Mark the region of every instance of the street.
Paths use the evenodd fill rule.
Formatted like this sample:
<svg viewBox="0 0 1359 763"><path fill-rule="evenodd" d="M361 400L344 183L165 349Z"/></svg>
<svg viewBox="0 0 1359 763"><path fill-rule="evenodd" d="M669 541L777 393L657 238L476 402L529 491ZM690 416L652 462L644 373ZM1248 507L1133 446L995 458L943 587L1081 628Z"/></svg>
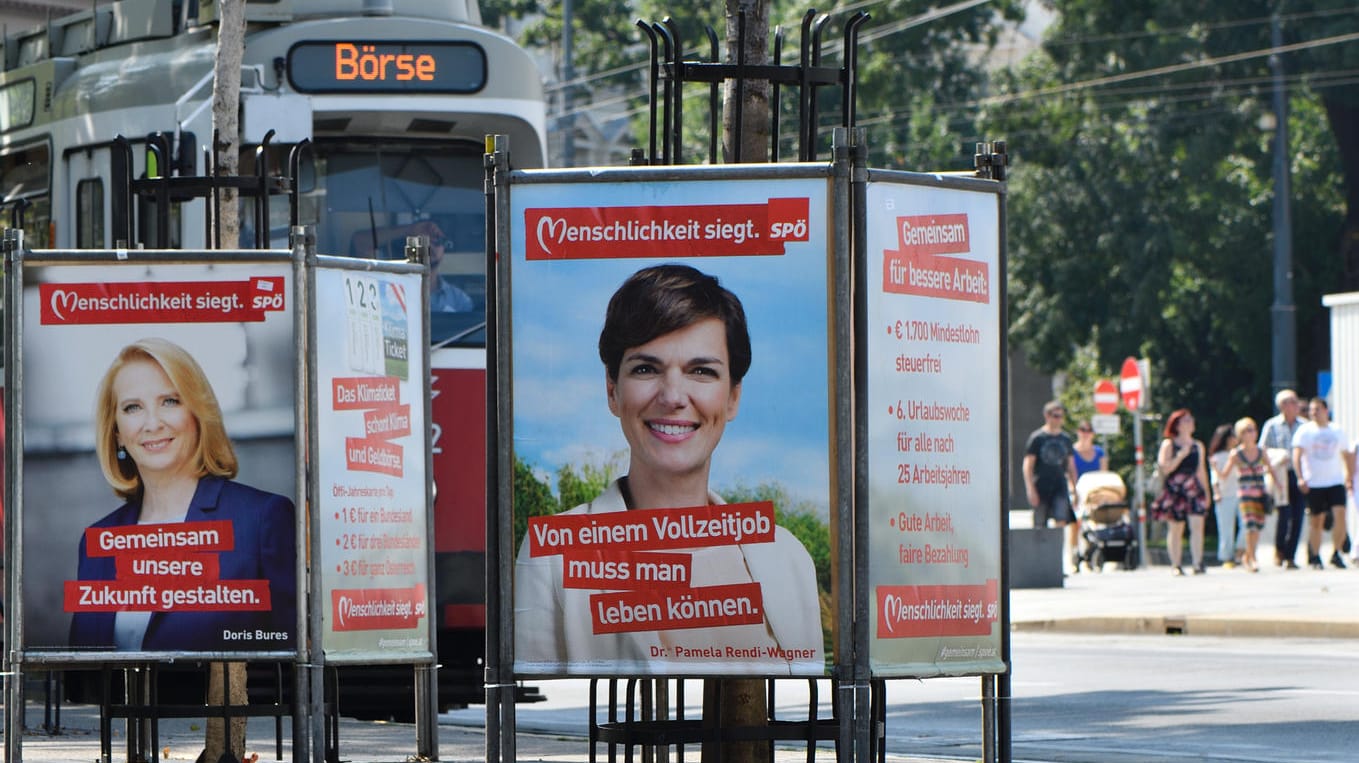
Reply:
<svg viewBox="0 0 1359 763"><path fill-rule="evenodd" d="M1018 634L1014 639L1013 716L1014 759L1052 763L1164 761L1170 759L1238 761L1352 761L1359 741L1359 667L1352 642L1344 640L1266 639L1166 636L1099 636ZM949 679L911 684L902 682L889 693L888 746L889 753L978 758L976 715L969 724L967 710L976 704L976 679Z"/></svg>
<svg viewBox="0 0 1359 763"><path fill-rule="evenodd" d="M1174 759L1277 763L1281 761L1351 761L1359 741L1359 665L1352 642L1344 639L1270 639L1170 636L1134 636L1019 633L1014 637L1013 759L1049 763L1139 763ZM980 680L972 677L893 681L888 683L887 750L889 757L980 760ZM520 731L582 734L589 692L585 681L552 681L539 684L549 701L518 708ZM779 717L794 717L804 695L792 681L779 689ZM443 723L482 724L481 707L445 714ZM822 713L829 713L828 683L821 689ZM697 699L696 681L687 696Z"/></svg>
<svg viewBox="0 0 1359 763"><path fill-rule="evenodd" d="M1014 635L1013 760L1041 763L1149 763L1169 760L1326 763L1352 760L1359 741L1359 665L1352 640L1338 639L1138 635L1089 635L1037 632ZM980 679L972 677L893 681L888 684L887 755L893 762L981 759ZM518 706L518 760L586 761L587 680L537 681L548 701ZM66 706L62 715L63 734L52 738L41 732L41 696L31 696L24 758L37 761L93 760L97 755L96 714L90 706ZM362 763L395 763L415 752L415 728L405 724L345 721L340 729L341 759ZM442 761L484 761L485 707L475 706L442 714L439 737ZM192 760L202 745L201 722L163 720L161 742L166 760ZM805 708L806 682L787 680L778 684L778 718L793 718ZM272 760L272 724L260 718L251 722L250 751ZM689 713L696 713L701 690L696 680L686 685ZM821 682L821 714L830 714L829 682ZM776 756L779 761L806 759L790 745ZM115 760L122 760L120 730L115 739ZM816 759L833 761L833 751L825 748ZM290 733L285 730L285 759L290 759ZM697 760L698 749L686 747L686 759Z"/></svg>

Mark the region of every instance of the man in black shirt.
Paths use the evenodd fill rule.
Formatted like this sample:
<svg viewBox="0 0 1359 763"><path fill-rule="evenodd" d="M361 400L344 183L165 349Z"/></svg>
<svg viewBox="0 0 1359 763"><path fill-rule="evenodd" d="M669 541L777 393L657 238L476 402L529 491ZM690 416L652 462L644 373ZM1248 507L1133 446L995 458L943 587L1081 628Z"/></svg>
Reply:
<svg viewBox="0 0 1359 763"><path fill-rule="evenodd" d="M1043 406L1044 424L1033 432L1028 439L1022 467L1028 501L1034 508L1034 527L1046 527L1050 518L1057 527L1067 527L1067 541L1073 561L1074 571L1079 571L1078 523L1071 500L1076 478L1073 441L1062 429L1066 411L1060 402L1050 401Z"/></svg>

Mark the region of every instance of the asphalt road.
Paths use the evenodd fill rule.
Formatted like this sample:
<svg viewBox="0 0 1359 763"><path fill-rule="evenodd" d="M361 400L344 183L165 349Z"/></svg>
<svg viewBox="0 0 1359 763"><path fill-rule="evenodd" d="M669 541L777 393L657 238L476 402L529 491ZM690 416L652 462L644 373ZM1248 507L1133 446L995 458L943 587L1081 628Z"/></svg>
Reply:
<svg viewBox="0 0 1359 763"><path fill-rule="evenodd" d="M1147 763L1180 760L1258 763L1352 761L1359 746L1359 657L1353 641L1342 639L1263 639L1235 637L1021 633L1013 638L1013 760L1049 763ZM893 681L888 683L887 750L890 760L981 760L980 678L943 678ZM547 702L518 708L519 730L559 735L580 734L587 714L588 696L584 681L543 682ZM794 714L804 701L797 690L780 690L780 716ZM479 708L445 714L443 723L480 724ZM825 713L829 713L828 688L822 690Z"/></svg>
<svg viewBox="0 0 1359 763"><path fill-rule="evenodd" d="M1140 635L1092 635L1040 632L1016 634L1013 641L1013 760L1038 763L1145 763L1182 760L1248 763L1349 763L1359 748L1359 661L1353 640L1337 639ZM888 682L887 751L891 762L981 759L980 678L944 678ZM589 697L585 680L540 682L548 701L518 707L518 760L587 761L585 735ZM63 707L61 735L43 734L41 705L31 705L23 752L25 761L93 761L98 757L96 714L88 705ZM340 727L340 759L357 763L392 763L411 760L416 747L414 726L346 720ZM441 715L439 742L442 761L484 761L484 708L474 707ZM165 721L161 733L161 760L193 760L202 744L201 722ZM250 751L273 760L272 726L259 718L252 722ZM807 700L792 680L779 689L779 717L792 717ZM779 761L805 760L805 754L789 748L777 755ZM821 689L822 713L829 714L829 686ZM117 734L114 760L124 760L122 734ZM701 695L696 682L690 682L690 705ZM834 760L833 751L826 749L816 759ZM285 731L285 760L292 758ZM688 759L697 760L697 749L689 747Z"/></svg>

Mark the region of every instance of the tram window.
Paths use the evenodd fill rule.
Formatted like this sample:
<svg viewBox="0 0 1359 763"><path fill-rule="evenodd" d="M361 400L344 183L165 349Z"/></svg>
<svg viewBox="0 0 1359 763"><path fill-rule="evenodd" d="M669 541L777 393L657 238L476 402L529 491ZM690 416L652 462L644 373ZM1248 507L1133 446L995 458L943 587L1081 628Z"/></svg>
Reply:
<svg viewBox="0 0 1359 763"><path fill-rule="evenodd" d="M382 141L370 143L349 140L315 144L315 187L303 195L303 209L310 204L320 212L317 216L317 246L320 253L388 259L402 258L406 235L430 235L444 244L437 275L445 286L461 291L469 299L448 301L472 307L431 315L431 341L471 347L484 344L485 278L485 222L481 144Z"/></svg>
<svg viewBox="0 0 1359 763"><path fill-rule="evenodd" d="M104 187L101 179L96 178L81 180L77 185L77 240L76 244L78 248L103 248L105 240L104 233L105 228L104 211Z"/></svg>
<svg viewBox="0 0 1359 763"><path fill-rule="evenodd" d="M20 218L28 245L35 248L45 248L51 245L50 227L51 213L49 185L50 153L47 144L41 143L0 154L0 202L4 208L6 225L11 224L16 216Z"/></svg>
<svg viewBox="0 0 1359 763"><path fill-rule="evenodd" d="M30 78L0 87L0 132L28 126L33 122L36 90L36 82Z"/></svg>

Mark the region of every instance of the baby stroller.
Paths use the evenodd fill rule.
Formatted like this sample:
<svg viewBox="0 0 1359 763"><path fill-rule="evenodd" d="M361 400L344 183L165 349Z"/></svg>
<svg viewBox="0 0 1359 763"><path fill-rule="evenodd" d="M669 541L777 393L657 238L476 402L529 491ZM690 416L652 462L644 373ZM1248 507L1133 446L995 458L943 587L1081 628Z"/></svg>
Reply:
<svg viewBox="0 0 1359 763"><path fill-rule="evenodd" d="M1125 484L1116 472L1108 471L1093 471L1082 475L1076 483L1077 511L1081 520L1081 534L1084 547L1078 558L1093 571L1102 571L1104 562L1119 562L1124 570L1136 569L1138 557L1137 534L1132 522Z"/></svg>

